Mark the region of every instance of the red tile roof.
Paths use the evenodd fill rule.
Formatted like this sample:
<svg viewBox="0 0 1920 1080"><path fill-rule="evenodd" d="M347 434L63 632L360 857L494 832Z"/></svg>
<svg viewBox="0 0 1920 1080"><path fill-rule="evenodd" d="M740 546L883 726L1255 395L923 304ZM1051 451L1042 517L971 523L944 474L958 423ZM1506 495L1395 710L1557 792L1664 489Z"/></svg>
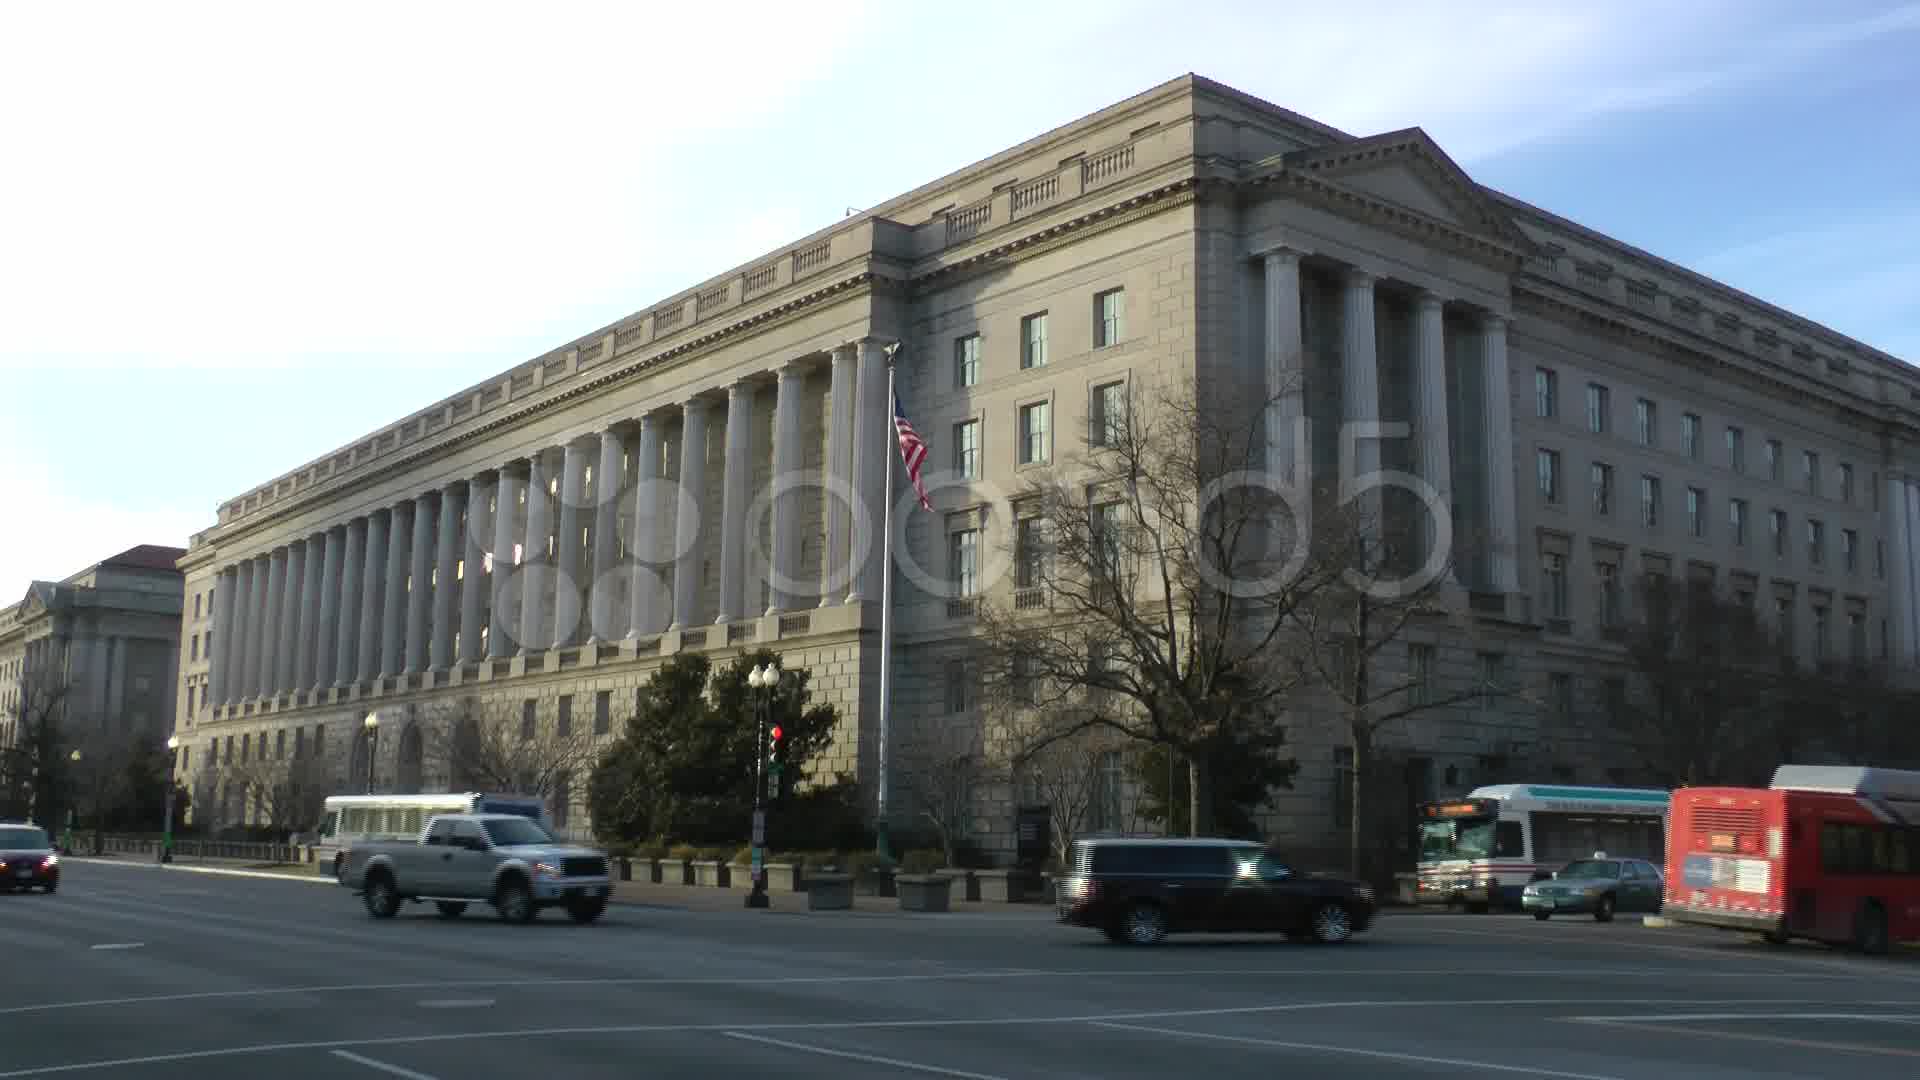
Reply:
<svg viewBox="0 0 1920 1080"><path fill-rule="evenodd" d="M177 571L177 563L188 551L182 548L153 545L140 545L103 560L100 565L112 565L154 570Z"/></svg>

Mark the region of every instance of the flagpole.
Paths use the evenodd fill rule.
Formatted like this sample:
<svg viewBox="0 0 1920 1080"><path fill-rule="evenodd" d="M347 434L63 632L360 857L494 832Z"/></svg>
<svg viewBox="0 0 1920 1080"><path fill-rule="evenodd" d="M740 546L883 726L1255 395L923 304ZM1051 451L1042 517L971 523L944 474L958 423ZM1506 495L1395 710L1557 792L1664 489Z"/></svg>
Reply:
<svg viewBox="0 0 1920 1080"><path fill-rule="evenodd" d="M893 538L891 522L894 499L894 461L899 452L899 441L895 418L895 356L901 344L897 342L886 349L887 379L886 413L889 432L883 493L883 521L880 667L877 727L877 774L876 853L883 859L890 861L888 828L890 693L893 628Z"/></svg>

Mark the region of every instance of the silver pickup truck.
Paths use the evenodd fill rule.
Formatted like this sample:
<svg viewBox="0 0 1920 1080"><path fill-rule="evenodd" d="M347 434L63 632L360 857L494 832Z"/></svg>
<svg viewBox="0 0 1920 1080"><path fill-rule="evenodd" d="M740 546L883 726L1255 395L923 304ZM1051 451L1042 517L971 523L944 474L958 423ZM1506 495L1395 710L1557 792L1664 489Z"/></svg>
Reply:
<svg viewBox="0 0 1920 1080"><path fill-rule="evenodd" d="M368 911L376 918L394 917L403 902L434 902L443 918L458 918L472 902L490 902L504 921L530 923L544 907L564 907L576 922L590 922L602 916L611 890L608 860L604 853L559 842L537 820L509 814L444 814L431 818L416 842L358 842L351 850L338 880L363 898Z"/></svg>

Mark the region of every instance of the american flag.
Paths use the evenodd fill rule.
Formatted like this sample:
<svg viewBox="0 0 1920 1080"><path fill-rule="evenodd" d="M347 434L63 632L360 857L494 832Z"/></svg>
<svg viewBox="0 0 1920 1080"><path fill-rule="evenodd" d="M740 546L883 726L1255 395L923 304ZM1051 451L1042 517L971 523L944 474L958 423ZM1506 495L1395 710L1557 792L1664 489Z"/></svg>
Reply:
<svg viewBox="0 0 1920 1080"><path fill-rule="evenodd" d="M931 511L932 507L921 477L921 466L928 453L927 447L906 417L897 392L894 395L894 421L901 454L906 467L908 476L918 494L920 504L923 509Z"/></svg>

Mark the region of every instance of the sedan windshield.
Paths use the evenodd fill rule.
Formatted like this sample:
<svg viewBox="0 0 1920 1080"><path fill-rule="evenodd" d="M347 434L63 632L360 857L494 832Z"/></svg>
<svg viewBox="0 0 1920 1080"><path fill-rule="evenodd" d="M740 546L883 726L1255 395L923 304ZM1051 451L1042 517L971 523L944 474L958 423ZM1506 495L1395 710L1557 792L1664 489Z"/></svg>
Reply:
<svg viewBox="0 0 1920 1080"><path fill-rule="evenodd" d="M532 820L520 818L512 819L487 819L484 827L493 845L498 847L552 843L554 839L546 830Z"/></svg>
<svg viewBox="0 0 1920 1080"><path fill-rule="evenodd" d="M45 830L35 827L0 827L0 850L41 850L49 848L48 838Z"/></svg>
<svg viewBox="0 0 1920 1080"><path fill-rule="evenodd" d="M1620 876L1620 864L1616 861L1580 860L1569 864L1559 872L1558 877L1565 879L1614 879Z"/></svg>

